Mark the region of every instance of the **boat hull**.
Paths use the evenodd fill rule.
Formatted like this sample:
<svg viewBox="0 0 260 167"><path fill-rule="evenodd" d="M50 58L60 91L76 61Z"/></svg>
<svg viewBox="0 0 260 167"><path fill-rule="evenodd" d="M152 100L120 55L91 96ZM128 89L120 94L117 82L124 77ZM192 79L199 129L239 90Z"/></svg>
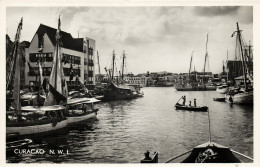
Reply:
<svg viewBox="0 0 260 167"><path fill-rule="evenodd" d="M221 93L219 94L224 94L228 92L229 90L229 88L228 87L222 88L218 87L216 90L216 92Z"/></svg>
<svg viewBox="0 0 260 167"><path fill-rule="evenodd" d="M86 113L85 115L75 116L67 116L67 122L68 126L79 124L83 124L88 123L88 120L91 119L96 118L97 112L98 111L94 111L92 112Z"/></svg>
<svg viewBox="0 0 260 167"><path fill-rule="evenodd" d="M65 130L66 126L67 126L67 122L66 120L62 120L62 121L55 122L55 121L44 124L39 125L25 126L9 126L7 122L7 125L6 130L7 136L13 137L17 137L31 135L44 135L51 134L55 133L60 130Z"/></svg>
<svg viewBox="0 0 260 167"><path fill-rule="evenodd" d="M213 98L214 101L223 102L225 102L226 98L225 97L223 98Z"/></svg>
<svg viewBox="0 0 260 167"><path fill-rule="evenodd" d="M104 96L103 101L108 101L121 100L125 100L134 99L140 97L144 96L142 95L144 94L136 94L138 93L134 94L127 94L115 92L108 92L110 93L106 93Z"/></svg>
<svg viewBox="0 0 260 167"><path fill-rule="evenodd" d="M178 155L166 161L165 163L236 163L247 162L251 162L254 160L253 159L247 156L230 149L230 148L221 145L213 142L208 142L201 145L197 146L192 149Z"/></svg>
<svg viewBox="0 0 260 167"><path fill-rule="evenodd" d="M233 100L233 104L253 104L253 92L241 92L243 93L239 93L232 95L231 96ZM230 99L230 95L226 95L226 102L227 102L231 103Z"/></svg>
<svg viewBox="0 0 260 167"><path fill-rule="evenodd" d="M207 86L203 86L197 85L199 86L191 86L193 87L189 86L188 87L184 86L183 87L181 86L175 86L175 89L178 91L215 91L216 89L216 87Z"/></svg>
<svg viewBox="0 0 260 167"><path fill-rule="evenodd" d="M208 111L208 107L206 106L199 107L198 105L198 107L192 106L188 106L176 105L175 104L176 110L180 110L195 111L200 111L204 112Z"/></svg>

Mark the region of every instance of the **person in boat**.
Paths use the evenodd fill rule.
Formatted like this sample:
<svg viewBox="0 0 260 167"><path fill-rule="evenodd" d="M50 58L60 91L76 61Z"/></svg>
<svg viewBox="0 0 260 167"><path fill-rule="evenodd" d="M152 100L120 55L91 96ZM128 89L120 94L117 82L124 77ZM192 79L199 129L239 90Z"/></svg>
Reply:
<svg viewBox="0 0 260 167"><path fill-rule="evenodd" d="M153 159L149 156L150 152L148 150L145 154L144 152L145 157L144 160L151 160Z"/></svg>
<svg viewBox="0 0 260 167"><path fill-rule="evenodd" d="M186 96L181 97L183 98L183 104L181 105L185 105L186 101Z"/></svg>
<svg viewBox="0 0 260 167"><path fill-rule="evenodd" d="M233 99L231 95L230 94L229 100L231 108L233 104Z"/></svg>
<svg viewBox="0 0 260 167"><path fill-rule="evenodd" d="M194 105L196 108L196 99L194 99Z"/></svg>
<svg viewBox="0 0 260 167"><path fill-rule="evenodd" d="M191 101L189 101L189 105L191 108Z"/></svg>

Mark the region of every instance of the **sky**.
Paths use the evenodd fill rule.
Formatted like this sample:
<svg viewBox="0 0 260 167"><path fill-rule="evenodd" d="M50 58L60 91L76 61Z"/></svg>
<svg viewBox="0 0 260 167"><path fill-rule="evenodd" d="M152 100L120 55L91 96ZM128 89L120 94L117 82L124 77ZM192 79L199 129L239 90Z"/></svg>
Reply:
<svg viewBox="0 0 260 167"><path fill-rule="evenodd" d="M190 6L158 6L154 7L8 7L6 15L6 31L13 41L19 20L23 17L23 26L21 40L31 41L40 23L56 28L59 14L61 18L61 30L71 33L74 38L81 37L89 37L96 40L96 50L98 50L100 57L101 72L105 74L104 67L110 68L112 53L115 50L117 62L117 70L119 70L123 51L125 49L126 55L127 74L131 72L135 74L150 72L155 72L166 71L176 73L189 72L190 58L193 51L193 57L192 70L195 66L196 71L202 71L204 63L204 58L206 51L206 42L208 33L208 51L209 59L206 67L206 71L210 71L214 73L218 73L222 71L222 64L227 58L227 50L228 52L228 58L234 60L235 44L235 39L230 36L236 29L236 22L238 22L243 34L245 40L253 45L253 7L249 6L198 6L194 7Z"/></svg>

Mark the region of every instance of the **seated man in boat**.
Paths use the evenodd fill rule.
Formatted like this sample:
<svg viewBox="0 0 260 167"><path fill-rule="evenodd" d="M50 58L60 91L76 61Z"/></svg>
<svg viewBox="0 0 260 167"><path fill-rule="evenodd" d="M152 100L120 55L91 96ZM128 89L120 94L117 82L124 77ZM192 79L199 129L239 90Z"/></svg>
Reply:
<svg viewBox="0 0 260 167"><path fill-rule="evenodd" d="M150 152L148 150L145 154L144 152L145 157L144 160L151 160L153 159L149 156Z"/></svg>

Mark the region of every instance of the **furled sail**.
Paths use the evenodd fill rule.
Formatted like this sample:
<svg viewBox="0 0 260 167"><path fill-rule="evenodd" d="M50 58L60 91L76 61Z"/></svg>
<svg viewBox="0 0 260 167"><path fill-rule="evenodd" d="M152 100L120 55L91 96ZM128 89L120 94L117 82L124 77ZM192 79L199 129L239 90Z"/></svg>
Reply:
<svg viewBox="0 0 260 167"><path fill-rule="evenodd" d="M49 87L50 87L49 92L47 95L44 105L46 106L62 104L66 104L67 102L67 94L68 94L66 81L64 75L62 63L62 53L60 47L60 42L61 38L60 33L60 19L59 17L58 24L58 28L56 34L56 44L54 52L54 56L51 75L50 74Z"/></svg>
<svg viewBox="0 0 260 167"><path fill-rule="evenodd" d="M7 77L7 84L6 82L7 89L11 87L13 80L13 99L12 106L19 115L21 111L20 92L20 55L21 53L19 49L18 50L19 46L20 34L21 34L23 18L21 18L21 20L18 26L17 33L16 33L14 45L12 55L13 60L11 65L11 69L9 74Z"/></svg>

